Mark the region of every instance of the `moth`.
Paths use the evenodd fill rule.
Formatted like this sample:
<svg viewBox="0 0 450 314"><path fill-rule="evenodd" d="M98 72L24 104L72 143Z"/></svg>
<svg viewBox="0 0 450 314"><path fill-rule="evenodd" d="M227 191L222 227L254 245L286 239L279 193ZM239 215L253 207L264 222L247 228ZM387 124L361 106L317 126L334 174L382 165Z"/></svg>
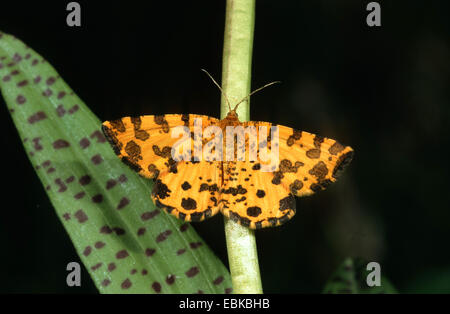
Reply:
<svg viewBox="0 0 450 314"><path fill-rule="evenodd" d="M151 196L156 206L184 221L201 221L211 217L219 212L236 222L252 229L257 229L281 225L293 217L296 211L296 202L294 196L301 197L309 195L324 189L338 178L342 171L351 160L353 155L353 149L332 139L268 122L250 121L241 123L236 112L237 106L248 98L244 98L232 110L230 104L227 116L221 120L203 115L189 114L146 115L135 117L126 117L116 120L103 122L102 129L107 139L120 159L143 177L155 180Z"/></svg>

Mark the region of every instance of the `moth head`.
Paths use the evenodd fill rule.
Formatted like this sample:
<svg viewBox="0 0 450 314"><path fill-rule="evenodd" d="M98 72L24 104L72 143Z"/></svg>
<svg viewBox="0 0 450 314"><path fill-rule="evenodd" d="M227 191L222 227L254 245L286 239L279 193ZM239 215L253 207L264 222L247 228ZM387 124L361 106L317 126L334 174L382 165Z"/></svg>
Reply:
<svg viewBox="0 0 450 314"><path fill-rule="evenodd" d="M282 83L279 81L275 81L267 84L253 91L243 98L235 105L233 109L231 108L231 104L228 97L221 87L207 71L203 69L201 69L202 71L206 73L213 82L219 89L225 98L225 101L226 99L229 110L227 117L228 116L232 117L234 116L237 118L236 110L240 104L248 100L252 95L261 90L267 87L277 83Z"/></svg>

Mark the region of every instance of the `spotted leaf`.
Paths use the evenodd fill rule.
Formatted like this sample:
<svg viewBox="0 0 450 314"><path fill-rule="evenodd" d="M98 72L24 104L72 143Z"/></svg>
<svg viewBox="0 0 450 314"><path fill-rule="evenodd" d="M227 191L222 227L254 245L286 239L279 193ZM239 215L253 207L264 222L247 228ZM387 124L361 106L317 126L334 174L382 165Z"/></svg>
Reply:
<svg viewBox="0 0 450 314"><path fill-rule="evenodd" d="M207 293L222 293L231 291L231 283L229 274L224 266L189 225L167 215L153 204L149 196L153 183L141 178L128 167L119 161L102 133L100 121L68 86L58 74L41 56L12 36L0 32L0 87L27 154L77 251L100 292L105 293L194 293L200 291ZM133 136L143 142L147 136L140 128L137 121L126 121L133 124ZM133 162L135 154L127 154ZM164 131L164 121L160 125Z"/></svg>

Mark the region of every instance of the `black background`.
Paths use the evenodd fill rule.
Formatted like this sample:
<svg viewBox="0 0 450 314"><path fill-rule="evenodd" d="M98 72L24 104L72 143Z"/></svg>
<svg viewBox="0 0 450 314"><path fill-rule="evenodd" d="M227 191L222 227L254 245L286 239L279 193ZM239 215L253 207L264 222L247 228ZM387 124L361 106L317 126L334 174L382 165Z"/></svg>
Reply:
<svg viewBox="0 0 450 314"><path fill-rule="evenodd" d="M355 149L354 159L338 183L313 196L297 200L297 216L282 227L258 231L257 238L262 279L265 293L319 293L331 273L346 256L362 257L381 263L382 271L401 292L450 292L450 215L448 195L449 159L449 18L449 1L380 1L382 12L382 27L369 28L366 24L366 1L272 1L258 0L256 10L252 87L256 88L270 81L281 80L282 84L270 87L251 98L251 120L269 121L337 139ZM102 121L130 115L176 113L197 113L219 117L220 92L200 69L205 68L220 81L225 11L225 1L146 2L142 1L79 1L82 8L82 27L67 27L66 22L66 1L3 2L0 9L0 30L17 36L49 61L64 79ZM66 264L79 259L26 155L3 100L0 99L0 143L3 157L0 232L0 292L97 292L85 270L81 288L70 288L65 285ZM201 236L227 265L222 216L218 215L207 222L193 224Z"/></svg>

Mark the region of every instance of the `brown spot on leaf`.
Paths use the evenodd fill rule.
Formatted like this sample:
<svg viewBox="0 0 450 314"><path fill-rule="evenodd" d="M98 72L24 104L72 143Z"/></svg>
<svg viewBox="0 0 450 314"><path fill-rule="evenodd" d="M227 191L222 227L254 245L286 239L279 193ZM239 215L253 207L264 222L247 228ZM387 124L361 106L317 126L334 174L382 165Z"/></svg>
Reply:
<svg viewBox="0 0 450 314"><path fill-rule="evenodd" d="M130 203L130 200L128 198L124 197L122 197L118 204L117 209L120 210L122 209Z"/></svg>
<svg viewBox="0 0 450 314"><path fill-rule="evenodd" d="M101 261L100 263L98 263L91 267L91 270L94 271L101 267L102 265Z"/></svg>
<svg viewBox="0 0 450 314"><path fill-rule="evenodd" d="M116 254L116 258L118 259L122 259L128 257L129 255L127 251L128 250L120 250L122 251L118 251Z"/></svg>
<svg viewBox="0 0 450 314"><path fill-rule="evenodd" d="M26 101L26 99L23 95L19 94L16 99L16 102L20 105L24 104Z"/></svg>
<svg viewBox="0 0 450 314"><path fill-rule="evenodd" d="M113 232L113 231L109 226L105 225L106 226L102 226L100 229L100 233L105 234L109 234Z"/></svg>
<svg viewBox="0 0 450 314"><path fill-rule="evenodd" d="M80 199L84 197L85 196L85 192L83 191L80 192L74 195L75 200L76 199Z"/></svg>
<svg viewBox="0 0 450 314"><path fill-rule="evenodd" d="M213 282L214 285L218 285L222 283L224 281L224 277L222 276L220 276L216 278Z"/></svg>
<svg viewBox="0 0 450 314"><path fill-rule="evenodd" d="M186 231L189 227L189 225L185 223L186 224L181 225L180 228L181 233L182 232Z"/></svg>
<svg viewBox="0 0 450 314"><path fill-rule="evenodd" d="M19 87L22 87L28 85L28 81L27 80L23 80L17 83L18 88Z"/></svg>
<svg viewBox="0 0 450 314"><path fill-rule="evenodd" d="M186 272L186 276L189 277L193 277L199 273L199 269L196 267L192 267Z"/></svg>
<svg viewBox="0 0 450 314"><path fill-rule="evenodd" d="M61 117L65 115L66 111L64 107L60 104L56 109L56 110L58 117Z"/></svg>
<svg viewBox="0 0 450 314"><path fill-rule="evenodd" d="M52 85L56 80L54 77L50 77L46 80L46 84L48 85Z"/></svg>
<svg viewBox="0 0 450 314"><path fill-rule="evenodd" d="M55 149L59 149L69 147L70 145L71 144L67 141L62 139L59 139L57 140L52 144Z"/></svg>
<svg viewBox="0 0 450 314"><path fill-rule="evenodd" d="M83 149L87 148L90 145L90 141L86 138L82 138L79 143L80 147Z"/></svg>
<svg viewBox="0 0 450 314"><path fill-rule="evenodd" d="M175 281L176 277L172 274L169 274L166 279L166 283L169 285L172 285Z"/></svg>
<svg viewBox="0 0 450 314"><path fill-rule="evenodd" d="M108 190L114 187L117 183L117 181L113 179L109 179L106 184L106 189Z"/></svg>
<svg viewBox="0 0 450 314"><path fill-rule="evenodd" d="M95 246L96 249L100 249L104 247L106 245L105 243L101 241L97 241L94 246Z"/></svg>
<svg viewBox="0 0 450 314"><path fill-rule="evenodd" d="M156 239L156 242L161 242L167 239L167 238L172 232L171 230L167 230L163 232L158 235Z"/></svg>
<svg viewBox="0 0 450 314"><path fill-rule="evenodd" d="M124 280L121 284L121 288L123 289L127 289L131 287L132 285L131 281L128 278Z"/></svg>
<svg viewBox="0 0 450 314"><path fill-rule="evenodd" d="M161 212L157 209L155 209L155 210L143 213L141 216L141 219L144 221L148 220L153 218Z"/></svg>
<svg viewBox="0 0 450 314"><path fill-rule="evenodd" d="M46 114L42 111L39 111L29 117L28 120L29 123L32 124L45 119L47 118Z"/></svg>
<svg viewBox="0 0 450 314"><path fill-rule="evenodd" d="M96 165L97 165L103 162L103 157L102 159L101 155L97 154L95 155L91 158L92 163Z"/></svg>
<svg viewBox="0 0 450 314"><path fill-rule="evenodd" d="M50 97L53 93L50 89L46 89L42 94L43 96Z"/></svg>
<svg viewBox="0 0 450 314"><path fill-rule="evenodd" d="M85 256L89 256L92 251L92 250L91 246L86 246L88 247L84 247L86 248L84 249L82 254Z"/></svg>
<svg viewBox="0 0 450 314"><path fill-rule="evenodd" d="M91 177L89 175L85 175L79 178L79 184L83 186L89 184L91 181Z"/></svg>
<svg viewBox="0 0 450 314"><path fill-rule="evenodd" d="M191 242L190 245L191 249L195 249L203 245L202 242Z"/></svg>
<svg viewBox="0 0 450 314"><path fill-rule="evenodd" d="M114 227L113 230L116 234L116 235L120 236L125 234L125 230L122 228L118 227Z"/></svg>
<svg viewBox="0 0 450 314"><path fill-rule="evenodd" d="M102 143L106 142L106 139L104 135L99 130L95 130L90 136L91 139L96 139L97 141L97 143Z"/></svg>
<svg viewBox="0 0 450 314"><path fill-rule="evenodd" d="M111 272L116 269L116 267L115 263L112 262L108 264L108 271Z"/></svg>
<svg viewBox="0 0 450 314"><path fill-rule="evenodd" d="M91 200L93 201L91 202L97 203L101 203L103 200L103 195L101 194L97 194L93 196Z"/></svg>
<svg viewBox="0 0 450 314"><path fill-rule="evenodd" d="M88 220L88 217L85 212L81 209L77 211L74 215L76 219L77 219L79 223L83 223Z"/></svg>
<svg viewBox="0 0 450 314"><path fill-rule="evenodd" d="M56 178L58 179L55 179L55 185L56 183L59 187L58 191L59 193L64 192L67 190L67 186L64 183L60 178Z"/></svg>
<svg viewBox="0 0 450 314"><path fill-rule="evenodd" d="M152 284L152 288L156 293L160 293L161 291L161 284L159 282L155 282Z"/></svg>
<svg viewBox="0 0 450 314"><path fill-rule="evenodd" d="M141 236L145 234L146 230L144 227L142 227L138 229L137 234L139 236Z"/></svg>
<svg viewBox="0 0 450 314"><path fill-rule="evenodd" d="M104 288L105 287L108 286L111 282L109 279L104 279L101 284Z"/></svg>

